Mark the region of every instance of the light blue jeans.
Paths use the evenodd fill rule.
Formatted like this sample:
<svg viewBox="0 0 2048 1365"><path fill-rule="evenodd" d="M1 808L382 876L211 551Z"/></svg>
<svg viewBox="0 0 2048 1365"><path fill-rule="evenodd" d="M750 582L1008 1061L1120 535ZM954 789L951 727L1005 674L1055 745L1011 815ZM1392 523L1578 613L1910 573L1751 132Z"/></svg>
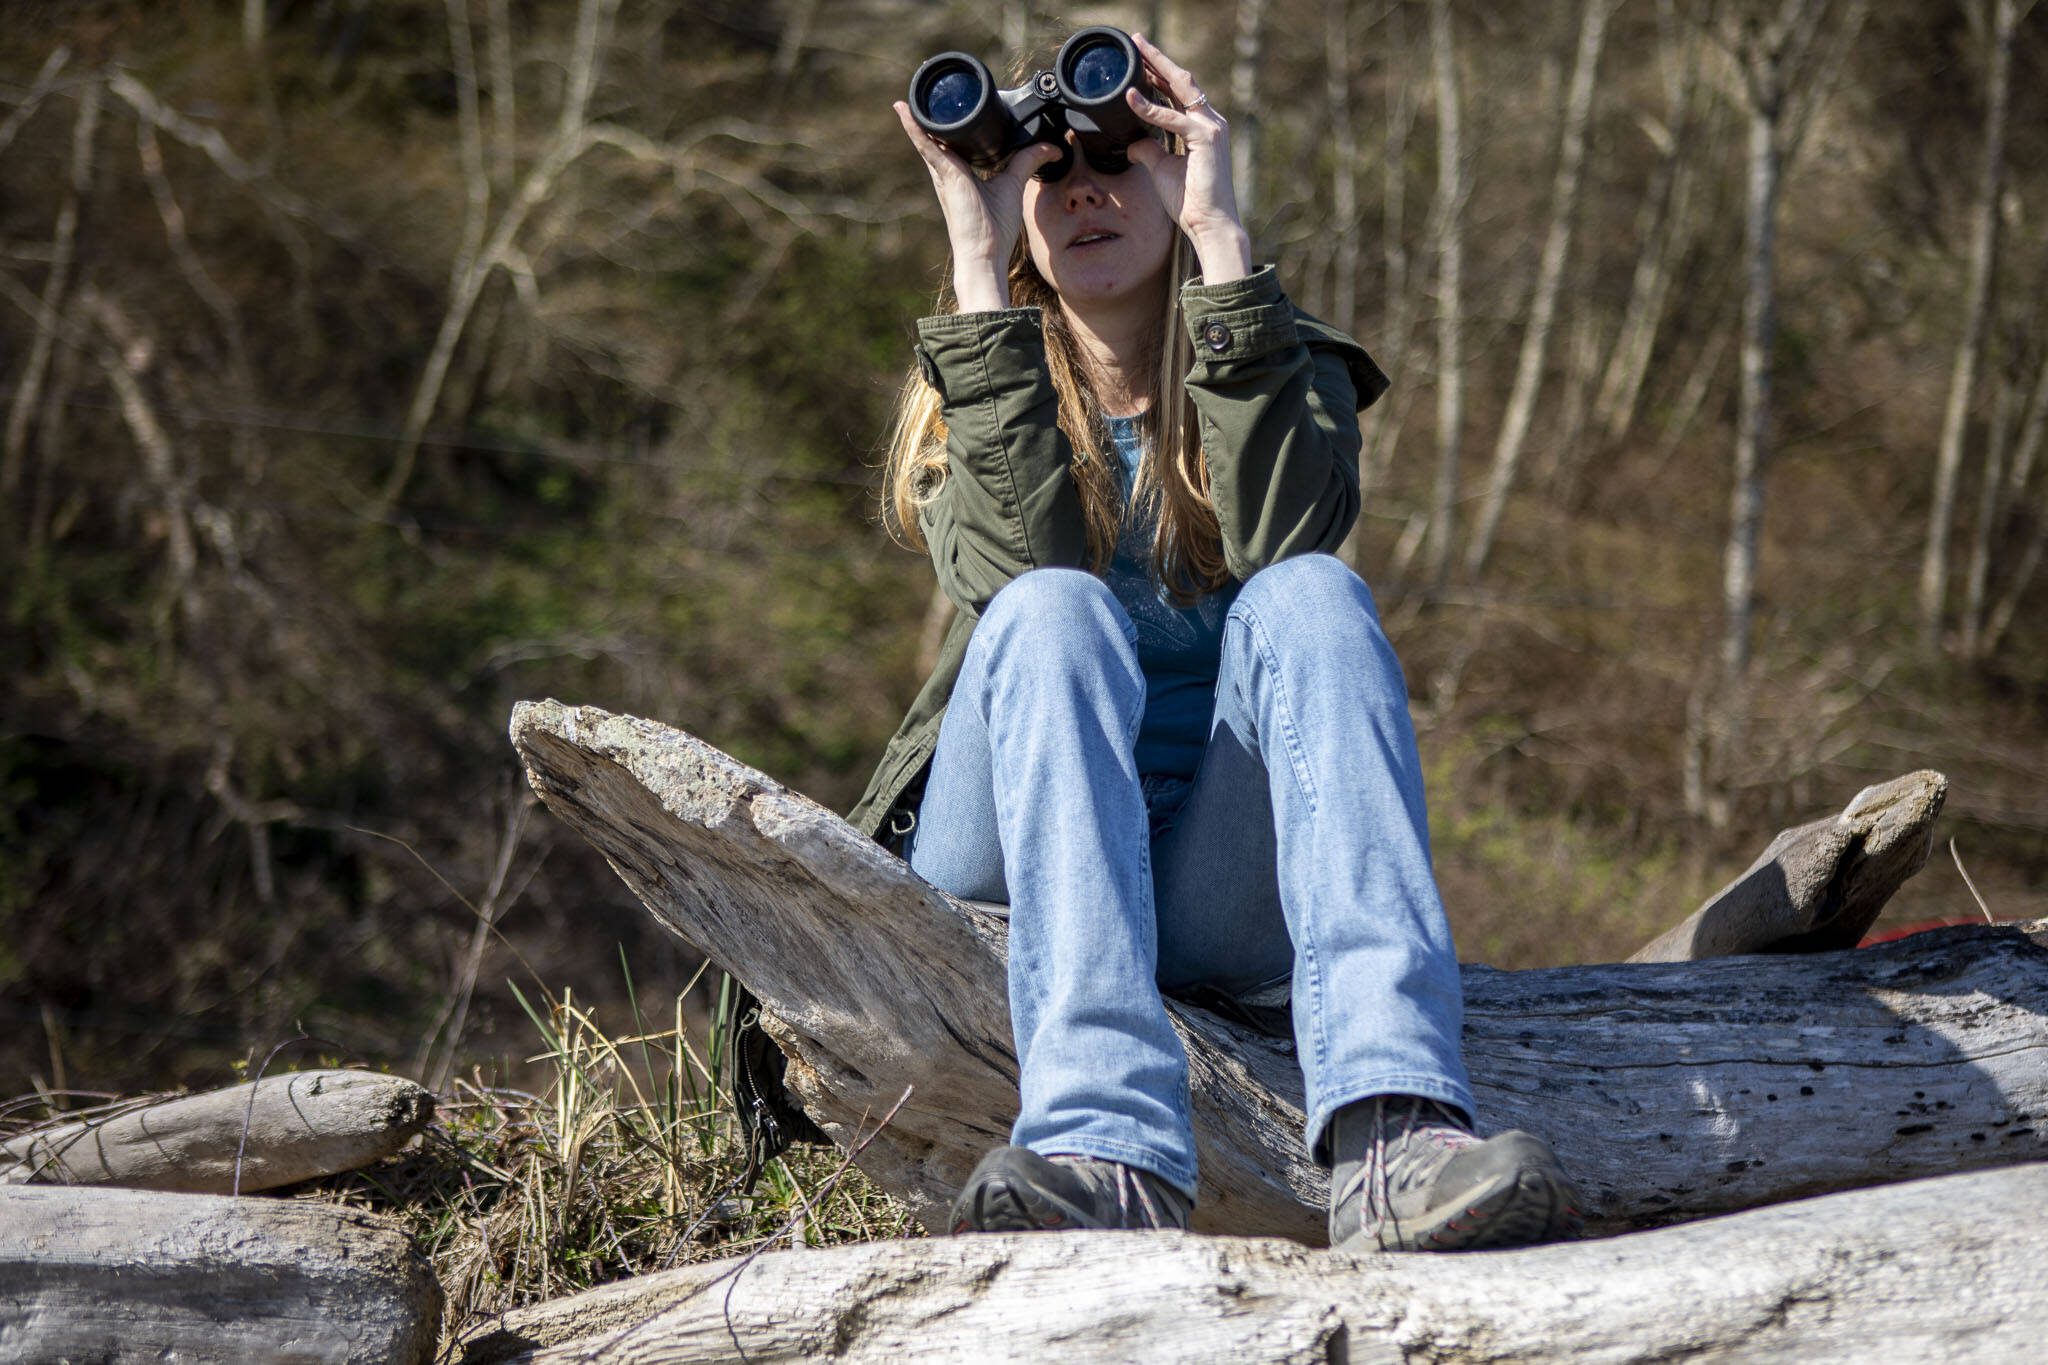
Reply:
<svg viewBox="0 0 2048 1365"><path fill-rule="evenodd" d="M1102 581L1076 569L1040 569L1018 577L993 599L974 631L950 702L906 856L919 875L957 896L1010 904L1009 992L1022 1098L1011 1141L1043 1154L1088 1155L1140 1167L1193 1195L1198 1182L1185 1057L1160 992L1204 982L1238 994L1291 976L1294 1027L1306 1084L1310 1151L1336 1108L1378 1093L1416 1094L1474 1112L1459 1044L1463 1005L1455 953L1431 869L1423 786L1402 673L1365 584L1337 558L1310 554L1273 565L1247 580L1226 617L1210 742L1177 814L1152 811L1132 754L1146 695L1131 620Z"/></svg>

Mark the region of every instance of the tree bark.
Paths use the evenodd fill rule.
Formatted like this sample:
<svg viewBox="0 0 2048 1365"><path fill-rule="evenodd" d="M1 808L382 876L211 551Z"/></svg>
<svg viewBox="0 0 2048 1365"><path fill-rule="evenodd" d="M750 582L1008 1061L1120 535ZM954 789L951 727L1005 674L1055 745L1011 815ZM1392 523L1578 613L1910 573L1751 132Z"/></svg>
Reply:
<svg viewBox="0 0 2048 1365"><path fill-rule="evenodd" d="M1858 952L1507 972L1467 967L1465 1052L1485 1129L1523 1128L1550 1137L1581 1188L1593 1225L1610 1227L1732 1209L1809 1193L2048 1155L2048 922L2015 928L1949 931ZM999 913L952 900L830 813L687 735L652 722L546 701L515 708L511 736L543 801L605 854L645 905L762 999L770 1031L790 1058L788 1082L823 1129L848 1148L912 1088L896 1117L862 1153L861 1168L933 1224L982 1152L1005 1141L1017 1099L1005 976L1007 925ZM1199 1229L1321 1239L1326 1178L1302 1149L1302 1079L1292 1048L1192 1007L1171 1008L1188 1055L1201 1180Z"/></svg>
<svg viewBox="0 0 2048 1365"><path fill-rule="evenodd" d="M277 1075L249 1084L133 1108L105 1117L47 1126L0 1144L0 1185L31 1182L76 1185L108 1185L151 1190L209 1194L250 1193L359 1168L397 1151L426 1125L433 1113L433 1096L408 1079L365 1072L326 1070Z"/></svg>
<svg viewBox="0 0 2048 1365"><path fill-rule="evenodd" d="M1601 49L1616 0L1584 0L1577 49L1559 140L1559 157L1552 192L1549 220L1515 378L1493 457L1493 463L1479 519L1465 562L1466 574L1476 581L1489 559L1508 497L1518 473L1548 356L1549 342L1570 243L1583 167L1586 136Z"/></svg>
<svg viewBox="0 0 2048 1365"><path fill-rule="evenodd" d="M2004 148L2014 30L2023 8L2031 8L2032 0L1990 0L1993 18L1987 55L1988 91L1985 119L1985 148L1973 228L1963 332L1955 356L1941 434L1918 589L1918 617L1923 650L1932 651L1938 643L1947 593L1949 541L1969 412L1973 404L1990 307L1992 281L1996 273L2000 223L1999 202L2003 177Z"/></svg>
<svg viewBox="0 0 2048 1365"><path fill-rule="evenodd" d="M443 1296L431 1268L401 1229L367 1213L326 1204L138 1191L0 1187L0 1353L13 1360L426 1362L435 1356Z"/></svg>
<svg viewBox="0 0 2048 1365"><path fill-rule="evenodd" d="M684 1362L796 1360L982 1362L992 1357L1098 1362L1541 1361L1719 1359L1826 1361L2016 1360L2035 1357L2048 1323L2048 1298L2033 1288L2048 1241L2039 1218L2012 1215L2048 1199L2048 1168L2036 1166L1846 1194L1619 1238L1480 1255L1331 1255L1272 1240L1207 1238L1179 1233L1079 1232L876 1243L691 1266L513 1313L459 1346L461 1365L522 1361Z"/></svg>

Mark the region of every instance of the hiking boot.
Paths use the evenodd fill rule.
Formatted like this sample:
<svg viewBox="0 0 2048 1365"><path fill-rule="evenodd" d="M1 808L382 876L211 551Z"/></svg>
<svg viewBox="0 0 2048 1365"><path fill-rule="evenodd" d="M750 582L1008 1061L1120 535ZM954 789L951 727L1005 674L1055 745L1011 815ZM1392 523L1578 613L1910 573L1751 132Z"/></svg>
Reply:
<svg viewBox="0 0 2048 1365"><path fill-rule="evenodd" d="M1007 1146L993 1150L981 1160L953 1204L949 1226L953 1233L1125 1228L1186 1229L1192 1202L1178 1190L1154 1174L1116 1162L1076 1156L1043 1157L1023 1147Z"/></svg>
<svg viewBox="0 0 2048 1365"><path fill-rule="evenodd" d="M1516 1247L1574 1237L1582 1227L1577 1195L1547 1144L1532 1134L1515 1130L1481 1141L1453 1109L1414 1096L1384 1095L1346 1105L1332 1118L1329 1141L1335 1163L1328 1229L1332 1247L1343 1251L1402 1250L1440 1251Z"/></svg>

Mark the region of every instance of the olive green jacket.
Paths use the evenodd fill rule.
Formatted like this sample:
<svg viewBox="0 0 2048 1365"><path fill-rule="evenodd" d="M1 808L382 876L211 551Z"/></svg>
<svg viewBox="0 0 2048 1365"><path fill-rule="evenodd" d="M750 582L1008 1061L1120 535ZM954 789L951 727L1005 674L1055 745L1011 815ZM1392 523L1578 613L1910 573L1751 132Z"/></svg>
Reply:
<svg viewBox="0 0 2048 1365"><path fill-rule="evenodd" d="M1056 424L1057 400L1047 369L1037 308L933 316L918 323L921 374L940 391L950 474L919 520L941 588L959 609L933 668L849 820L864 833L894 847L909 828L971 632L990 599L1012 579L1036 567L1085 565L1087 548L1079 493L1070 475L1071 446ZM1268 266L1237 282L1186 285L1182 304L1197 359L1185 382L1196 408L1228 570L1241 580L1279 559L1339 549L1359 512L1359 411L1383 394L1389 381L1357 342L1292 307Z"/></svg>

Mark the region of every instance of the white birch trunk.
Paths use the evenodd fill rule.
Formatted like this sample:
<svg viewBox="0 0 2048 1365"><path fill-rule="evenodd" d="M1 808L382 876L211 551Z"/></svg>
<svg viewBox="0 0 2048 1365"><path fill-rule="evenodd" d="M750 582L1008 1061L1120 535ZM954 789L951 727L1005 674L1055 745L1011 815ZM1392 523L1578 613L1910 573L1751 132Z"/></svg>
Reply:
<svg viewBox="0 0 2048 1365"><path fill-rule="evenodd" d="M1989 0L1993 13L1987 64L1988 73L1984 155L1974 216L1963 332L1955 355L1939 444L1928 527L1924 542L1917 601L1922 648L1931 651L1938 645L1947 596L1949 540L1964 449L1967 419L1973 403L1986 332L1992 284L1996 271L2000 231L1999 201L2003 179L2004 148L2014 30L2020 10L2019 0Z"/></svg>
<svg viewBox="0 0 2048 1365"><path fill-rule="evenodd" d="M1466 575L1477 580L1489 559L1506 505L1519 469L1548 357L1550 336L1570 245L1584 161L1585 144L1601 48L1616 0L1584 0L1574 65L1565 107L1549 216L1529 316L1479 518L1465 561Z"/></svg>

